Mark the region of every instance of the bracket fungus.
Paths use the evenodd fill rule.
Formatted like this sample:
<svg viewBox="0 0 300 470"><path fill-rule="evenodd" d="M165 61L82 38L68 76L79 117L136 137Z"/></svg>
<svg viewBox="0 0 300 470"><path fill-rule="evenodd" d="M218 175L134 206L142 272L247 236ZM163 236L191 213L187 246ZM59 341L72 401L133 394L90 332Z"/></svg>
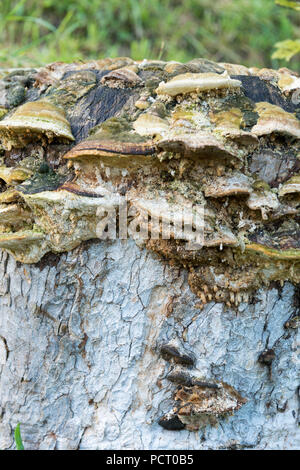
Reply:
<svg viewBox="0 0 300 470"><path fill-rule="evenodd" d="M249 146L253 145L254 147L258 143L258 139L256 135L251 132L244 130L243 128L246 124L244 120L243 113L239 108L232 107L234 108L223 110L225 111L219 111L215 113L211 113L210 116L211 121L216 124L215 132L220 134L224 137L230 140L237 141L242 144Z"/></svg>
<svg viewBox="0 0 300 470"><path fill-rule="evenodd" d="M283 184L282 185L279 190L279 196L283 197L284 196L288 194L296 194L300 193L300 175L296 175L294 176L288 180Z"/></svg>
<svg viewBox="0 0 300 470"><path fill-rule="evenodd" d="M101 83L106 86L113 88L121 88L134 87L142 83L142 79L137 75L138 67L136 66L131 66L125 67L119 69L113 70L106 75L101 79Z"/></svg>
<svg viewBox="0 0 300 470"><path fill-rule="evenodd" d="M252 191L251 185L251 181L248 176L239 172L235 172L227 176L211 177L204 186L204 191L205 197L210 197L214 198L230 196L239 195L249 195Z"/></svg>
<svg viewBox="0 0 300 470"><path fill-rule="evenodd" d="M47 247L44 242L45 238L43 233L28 229L29 230L19 230L15 232L7 233L0 233L0 248L7 251L19 261L25 263L34 263L38 262L45 253L47 253Z"/></svg>
<svg viewBox="0 0 300 470"><path fill-rule="evenodd" d="M218 389L214 389L208 386L199 386L195 385L191 387L181 386L177 391L174 398L178 403L173 411L188 430L195 431L209 424L216 425L219 419L236 411L245 403L245 400L231 387L223 382Z"/></svg>
<svg viewBox="0 0 300 470"><path fill-rule="evenodd" d="M34 140L40 140L43 142L50 142L55 138L64 141L72 141L74 138L71 132L70 125L63 110L44 100L28 102L16 109L13 114L4 118L0 123L0 141L4 148L10 151L13 147L22 148L28 143Z"/></svg>
<svg viewBox="0 0 300 470"><path fill-rule="evenodd" d="M261 210L262 219L267 220L269 212L278 209L280 204L276 194L269 188L267 184L263 184L260 188L256 189L255 187L249 196L247 203L248 207L253 210Z"/></svg>
<svg viewBox="0 0 300 470"><path fill-rule="evenodd" d="M278 87L285 93L289 93L300 89L300 79L299 75L297 76L289 71L288 69L281 69L279 72Z"/></svg>
<svg viewBox="0 0 300 470"><path fill-rule="evenodd" d="M143 136L150 136L161 135L165 133L169 128L169 124L167 120L160 117L154 114L144 113L139 116L137 120L133 123L133 127L137 133Z"/></svg>
<svg viewBox="0 0 300 470"><path fill-rule="evenodd" d="M161 82L156 91L158 95L168 95L173 97L182 94L186 94L194 92L205 92L210 90L238 88L242 85L239 80L231 79L231 78L226 71L222 74L212 73L189 73L177 75L167 82Z"/></svg>
<svg viewBox="0 0 300 470"><path fill-rule="evenodd" d="M195 157L199 156L208 157L210 156L220 158L231 157L236 158L239 154L229 147L226 147L222 141L212 134L207 132L199 132L195 135L185 133L164 138L158 142L158 147L163 150L176 153L183 154L184 156Z"/></svg>
<svg viewBox="0 0 300 470"><path fill-rule="evenodd" d="M284 134L288 135L297 139L300 139L300 125L299 121L294 114L285 111L279 107L266 102L258 102L255 109L259 116L259 118L256 125L252 128L252 132L257 136L261 136L273 133Z"/></svg>
<svg viewBox="0 0 300 470"><path fill-rule="evenodd" d="M152 141L143 137L138 134L133 132L131 127L126 120L122 119L112 118L111 120L107 120L104 124L94 130L89 137L70 150L64 157L65 159L83 161L91 160L95 159L112 167L117 166L129 167L136 164L142 165L148 157L155 153L155 147Z"/></svg>
<svg viewBox="0 0 300 470"><path fill-rule="evenodd" d="M0 166L0 180L2 180L7 184L17 183L22 182L29 178L30 177L32 173L31 171L21 167L12 167Z"/></svg>
<svg viewBox="0 0 300 470"><path fill-rule="evenodd" d="M167 380L173 383L176 387L173 398L174 402L174 407L159 419L158 424L167 430L175 430L179 431L185 429L192 431L197 431L205 427L209 424L214 426L218 424L219 420L236 412L247 402L233 387L224 382L204 378L199 376L197 369L191 369L195 363L195 358L190 359L188 355L179 350L177 346L177 342L173 340L168 344L161 345L161 353L166 361L175 361L176 364L167 375Z"/></svg>
<svg viewBox="0 0 300 470"><path fill-rule="evenodd" d="M186 366L193 366L195 362L195 358L191 353L187 353L177 341L175 340L162 344L160 347L160 352L163 357L166 361L173 361L177 364L182 364Z"/></svg>

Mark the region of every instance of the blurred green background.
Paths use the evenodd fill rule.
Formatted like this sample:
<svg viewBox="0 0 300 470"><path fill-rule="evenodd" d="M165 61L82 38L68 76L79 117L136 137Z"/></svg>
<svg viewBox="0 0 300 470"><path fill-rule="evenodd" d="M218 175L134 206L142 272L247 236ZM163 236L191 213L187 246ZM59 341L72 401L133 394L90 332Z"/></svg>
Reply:
<svg viewBox="0 0 300 470"><path fill-rule="evenodd" d="M289 38L300 38L300 13L276 5L273 0L102 0L0 0L0 67L11 67L39 65L55 61L71 61L120 56L129 56L138 60L145 58L169 60L187 61L195 57L204 57L216 61L232 62L261 67L272 67L287 66L299 71L299 55L294 57L290 62L271 58L276 42Z"/></svg>

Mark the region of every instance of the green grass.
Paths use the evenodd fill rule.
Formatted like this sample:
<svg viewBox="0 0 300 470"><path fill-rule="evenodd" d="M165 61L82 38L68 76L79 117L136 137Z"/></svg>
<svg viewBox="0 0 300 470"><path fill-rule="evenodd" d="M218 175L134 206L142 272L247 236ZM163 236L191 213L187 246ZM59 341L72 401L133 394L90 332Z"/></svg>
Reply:
<svg viewBox="0 0 300 470"><path fill-rule="evenodd" d="M274 0L184 0L115 0L53 0L1 0L0 19L0 66L11 67L37 65L55 61L68 61L94 59L124 55L139 59L147 58L184 61L203 56L216 61L236 62L248 65L272 67L285 66L285 61L271 58L275 43L290 38L300 38L300 15L275 4ZM288 64L292 68L299 69L299 55Z"/></svg>
<svg viewBox="0 0 300 470"><path fill-rule="evenodd" d="M16 446L17 451L18 450L24 450L24 448L21 436L20 427L20 423L18 423L15 429L14 434Z"/></svg>

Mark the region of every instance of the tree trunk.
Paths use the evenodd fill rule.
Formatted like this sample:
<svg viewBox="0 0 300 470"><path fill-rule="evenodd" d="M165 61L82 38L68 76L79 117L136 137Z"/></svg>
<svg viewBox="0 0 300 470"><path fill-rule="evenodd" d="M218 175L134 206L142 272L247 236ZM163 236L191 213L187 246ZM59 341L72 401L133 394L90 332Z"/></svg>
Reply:
<svg viewBox="0 0 300 470"><path fill-rule="evenodd" d="M299 228L299 107L290 82L300 80L289 71L251 71L239 65L215 64L200 58L187 64L154 62L137 63L124 58L79 65L53 64L42 69L4 72L0 88L2 156L0 166L0 344L0 449L14 449L13 429L20 423L25 449L299 449L299 365L298 348L300 257ZM188 201L205 206L203 248L188 250L185 237L166 240L100 239L99 222L117 207L125 193L128 204L141 214L141 207L155 198L161 208L173 198L177 208ZM97 127L86 140L90 129L105 122L106 126Z"/></svg>

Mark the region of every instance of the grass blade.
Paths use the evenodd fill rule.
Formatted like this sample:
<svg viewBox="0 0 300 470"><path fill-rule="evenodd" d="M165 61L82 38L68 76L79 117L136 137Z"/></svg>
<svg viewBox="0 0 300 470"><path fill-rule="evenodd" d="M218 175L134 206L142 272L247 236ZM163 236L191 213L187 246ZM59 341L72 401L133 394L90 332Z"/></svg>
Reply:
<svg viewBox="0 0 300 470"><path fill-rule="evenodd" d="M18 423L15 429L14 434L17 450L24 450L24 448L21 436L20 429L20 423Z"/></svg>

